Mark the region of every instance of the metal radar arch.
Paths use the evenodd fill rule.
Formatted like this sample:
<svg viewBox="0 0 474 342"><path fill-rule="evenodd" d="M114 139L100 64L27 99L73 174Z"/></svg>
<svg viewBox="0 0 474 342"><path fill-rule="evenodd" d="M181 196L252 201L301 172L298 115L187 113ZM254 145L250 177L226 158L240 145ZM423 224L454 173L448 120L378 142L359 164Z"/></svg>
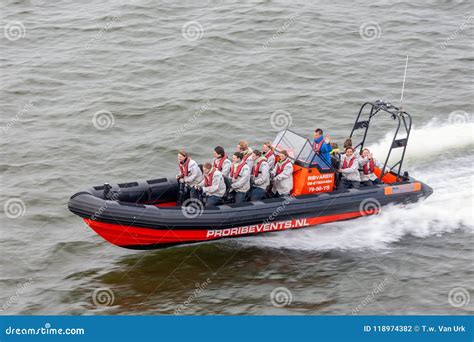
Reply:
<svg viewBox="0 0 474 342"><path fill-rule="evenodd" d="M359 130L363 130L363 136L361 141L354 145L354 149L360 148L361 153L363 151L371 121L376 117L382 115L388 115L397 122L397 124L389 150L387 154L380 178L382 180L389 161L393 150L401 148L402 150L401 156L397 162L391 166L389 166L390 172L396 175L399 180L408 178L408 173L401 174L403 163L412 125L412 119L410 114L395 106L387 102L380 100L373 102L365 102L361 107L351 132L350 136L351 140L355 131Z"/></svg>

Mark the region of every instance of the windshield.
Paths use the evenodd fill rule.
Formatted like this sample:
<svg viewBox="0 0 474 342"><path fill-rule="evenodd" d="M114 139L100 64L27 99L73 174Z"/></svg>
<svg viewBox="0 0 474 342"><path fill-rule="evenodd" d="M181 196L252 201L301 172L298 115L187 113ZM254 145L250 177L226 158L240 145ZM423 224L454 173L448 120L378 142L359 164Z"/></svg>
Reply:
<svg viewBox="0 0 474 342"><path fill-rule="evenodd" d="M312 153L313 149L311 144L309 140L289 130L284 130L286 131L279 132L274 141L273 140L273 145L277 151L286 150L293 161L298 160L305 162L311 161Z"/></svg>
<svg viewBox="0 0 474 342"><path fill-rule="evenodd" d="M279 132L273 143L274 148L278 152L282 150L286 150L293 161L299 161L303 163L308 163L312 167L317 165L324 170L329 170L332 168L330 160L325 161L319 153L314 151L312 143L307 139L289 130L284 130L286 131Z"/></svg>

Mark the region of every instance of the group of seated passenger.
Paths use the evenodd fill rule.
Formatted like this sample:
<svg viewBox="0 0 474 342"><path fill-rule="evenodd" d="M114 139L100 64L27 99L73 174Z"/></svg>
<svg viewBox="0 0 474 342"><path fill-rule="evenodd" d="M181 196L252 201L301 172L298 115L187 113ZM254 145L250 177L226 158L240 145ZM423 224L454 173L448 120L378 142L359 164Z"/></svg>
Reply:
<svg viewBox="0 0 474 342"><path fill-rule="evenodd" d="M339 158L340 158L338 171L342 176L340 184L340 188L346 189L351 188L358 188L361 186L367 186L379 184L380 180L375 173L375 166L383 170L383 164L376 160L368 148L362 149L361 153L355 153L355 150L352 146L351 140L347 139L345 143L345 154L340 154ZM390 168L386 168L384 172L389 172Z"/></svg>
<svg viewBox="0 0 474 342"><path fill-rule="evenodd" d="M252 150L246 141L240 141L235 152L230 160L223 147L217 146L214 150L212 162L203 163L202 170L187 152L182 150L178 152L178 174L176 178L179 183L178 205L181 205L187 197L204 201L206 207L215 206L224 203L241 203L248 200L254 201L268 198L286 196L290 195L293 189L293 164L286 150L281 150L277 153L270 142L265 142L262 146L262 150ZM381 183L374 171L376 166L382 170L383 165L376 161L369 149L364 148L360 154L355 152L350 138L344 144L344 153L340 153L337 144L331 143L329 137L323 135L323 131L318 128L314 133L313 152L318 154L323 168L334 167L340 179L336 183L339 189L358 188L362 185L373 185Z"/></svg>
<svg viewBox="0 0 474 342"><path fill-rule="evenodd" d="M228 202L235 203L241 203L247 200L259 200L267 198L286 196L290 195L293 187L293 165L286 150L281 150L276 154L270 142L265 142L262 147L262 151L251 149L246 141L241 141L237 146L237 151L232 156L231 161L222 146L218 146L214 149L213 160L203 164L202 170L186 151L178 151L178 174L176 178L179 183L178 205L182 204L186 198L204 199L206 207L222 204L224 199Z"/></svg>
<svg viewBox="0 0 474 342"><path fill-rule="evenodd" d="M372 153L365 147L360 154L355 152L355 150L352 146L352 141L349 137L344 143L344 153L341 154L337 144L330 142L329 136L324 136L322 130L318 128L314 133L314 141L313 148L321 157L326 162L336 168L341 176L339 184L339 189L358 188L361 186L375 185L381 183L374 171L376 166L382 170L383 165L374 159ZM331 155L335 157L334 162L332 164ZM390 171L387 167L386 172Z"/></svg>

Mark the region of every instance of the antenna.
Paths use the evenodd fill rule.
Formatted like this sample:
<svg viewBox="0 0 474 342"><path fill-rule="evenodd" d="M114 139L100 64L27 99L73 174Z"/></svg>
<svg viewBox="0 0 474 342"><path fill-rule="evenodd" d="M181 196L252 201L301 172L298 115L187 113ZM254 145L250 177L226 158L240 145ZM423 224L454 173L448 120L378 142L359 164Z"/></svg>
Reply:
<svg viewBox="0 0 474 342"><path fill-rule="evenodd" d="M407 70L408 60L408 54L406 57L406 61L404 75L402 87L400 102L400 107L399 111L401 112L403 111L402 109L403 99L405 83Z"/></svg>

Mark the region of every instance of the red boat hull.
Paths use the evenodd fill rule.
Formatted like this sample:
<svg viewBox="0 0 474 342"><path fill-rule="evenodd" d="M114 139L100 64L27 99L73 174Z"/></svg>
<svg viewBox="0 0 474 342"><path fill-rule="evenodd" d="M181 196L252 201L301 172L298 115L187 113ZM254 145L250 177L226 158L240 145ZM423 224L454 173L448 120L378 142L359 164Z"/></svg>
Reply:
<svg viewBox="0 0 474 342"><path fill-rule="evenodd" d="M222 238L254 235L262 233L301 228L331 222L351 219L376 213L376 209L365 212L352 212L318 217L297 219L265 223L246 226L221 229L217 227L214 229L201 229L197 228L189 229L153 229L134 226L128 226L97 221L89 219L83 219L96 233L109 242L121 247L135 249L150 249L167 247L173 245L217 240Z"/></svg>

